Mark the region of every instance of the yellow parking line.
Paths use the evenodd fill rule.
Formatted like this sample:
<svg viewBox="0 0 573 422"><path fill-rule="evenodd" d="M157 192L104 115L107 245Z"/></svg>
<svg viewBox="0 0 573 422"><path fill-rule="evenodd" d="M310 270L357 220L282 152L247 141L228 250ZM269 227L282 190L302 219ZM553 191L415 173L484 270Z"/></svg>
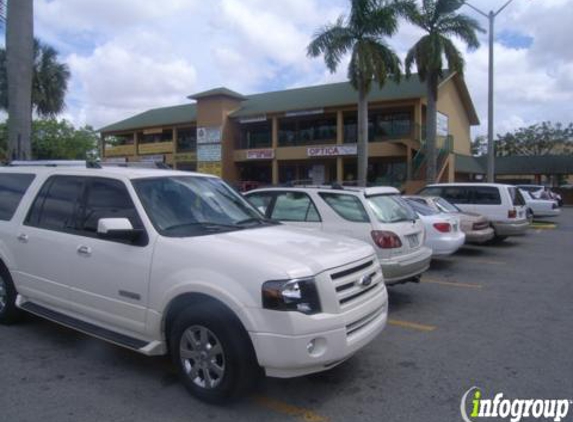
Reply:
<svg viewBox="0 0 573 422"><path fill-rule="evenodd" d="M330 418L319 415L311 410L287 404L281 401L263 396L254 396L253 399L258 405L272 411L288 416L300 418L306 422L329 422Z"/></svg>
<svg viewBox="0 0 573 422"><path fill-rule="evenodd" d="M484 285L469 283L465 283L451 282L440 280L425 278L424 278L420 280L423 283L428 283L441 285L458 287L474 289L482 289Z"/></svg>
<svg viewBox="0 0 573 422"><path fill-rule="evenodd" d="M550 229L554 229L556 228L556 224L552 223L533 223L532 222L531 227L538 230Z"/></svg>
<svg viewBox="0 0 573 422"><path fill-rule="evenodd" d="M434 331L437 327L433 326L420 324L406 321L392 319L388 319L388 324L395 326L428 332Z"/></svg>

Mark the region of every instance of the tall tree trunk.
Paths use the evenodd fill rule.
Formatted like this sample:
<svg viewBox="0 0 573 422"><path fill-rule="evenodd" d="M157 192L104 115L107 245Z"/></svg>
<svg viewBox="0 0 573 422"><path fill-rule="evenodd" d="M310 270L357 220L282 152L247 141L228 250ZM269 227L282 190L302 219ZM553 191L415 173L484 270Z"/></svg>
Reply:
<svg viewBox="0 0 573 422"><path fill-rule="evenodd" d="M358 133L357 156L357 174L358 186L366 186L367 182L368 162L368 110L367 93L362 83L360 85L359 91L358 112L357 116L358 124Z"/></svg>
<svg viewBox="0 0 573 422"><path fill-rule="evenodd" d="M9 118L8 123L9 128L8 141L8 159L31 159L31 153L32 88L33 66L33 0L9 0L7 11L6 45L7 57L8 105Z"/></svg>
<svg viewBox="0 0 573 422"><path fill-rule="evenodd" d="M438 78L433 75L429 75L426 83L427 91L427 102L426 125L426 160L427 164L426 171L426 179L427 183L436 183L436 168L437 164L436 159L436 148L437 126L437 90Z"/></svg>

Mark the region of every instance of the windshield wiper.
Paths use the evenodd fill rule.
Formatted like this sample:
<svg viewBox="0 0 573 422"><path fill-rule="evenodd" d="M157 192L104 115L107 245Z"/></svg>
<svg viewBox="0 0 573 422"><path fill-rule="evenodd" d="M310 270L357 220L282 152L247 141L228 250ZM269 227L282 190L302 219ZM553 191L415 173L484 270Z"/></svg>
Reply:
<svg viewBox="0 0 573 422"><path fill-rule="evenodd" d="M251 218L247 218L243 220L241 220L234 224L241 226L244 225L251 223L258 223L259 225L266 224L278 224L278 223L272 220L266 218L262 218L252 217Z"/></svg>
<svg viewBox="0 0 573 422"><path fill-rule="evenodd" d="M185 223L173 225L168 227L163 230L169 231L187 227L198 227L210 230L223 230L227 229L236 230L241 229L241 227L237 227L237 225L231 224L227 224L211 222L192 222L188 223Z"/></svg>

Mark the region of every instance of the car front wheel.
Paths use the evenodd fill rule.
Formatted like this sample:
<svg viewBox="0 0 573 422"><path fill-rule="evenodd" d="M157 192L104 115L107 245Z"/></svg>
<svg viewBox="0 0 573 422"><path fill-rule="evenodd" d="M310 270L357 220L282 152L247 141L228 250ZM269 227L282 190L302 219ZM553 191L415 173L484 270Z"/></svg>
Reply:
<svg viewBox="0 0 573 422"><path fill-rule="evenodd" d="M201 305L195 305L185 310L176 320L173 327L170 342L170 349L181 379L186 388L196 397L210 403L221 403L249 392L258 377L259 372L250 339L244 329L236 319L217 306Z"/></svg>

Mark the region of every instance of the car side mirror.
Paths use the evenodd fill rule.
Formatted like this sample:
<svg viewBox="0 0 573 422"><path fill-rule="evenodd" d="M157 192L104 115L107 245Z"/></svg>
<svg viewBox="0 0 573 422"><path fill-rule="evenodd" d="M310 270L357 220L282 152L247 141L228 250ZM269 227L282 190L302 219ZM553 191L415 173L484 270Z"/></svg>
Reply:
<svg viewBox="0 0 573 422"><path fill-rule="evenodd" d="M98 220L98 224L97 233L100 238L114 240L121 240L133 242L144 232L141 230L134 229L128 218L104 218Z"/></svg>

